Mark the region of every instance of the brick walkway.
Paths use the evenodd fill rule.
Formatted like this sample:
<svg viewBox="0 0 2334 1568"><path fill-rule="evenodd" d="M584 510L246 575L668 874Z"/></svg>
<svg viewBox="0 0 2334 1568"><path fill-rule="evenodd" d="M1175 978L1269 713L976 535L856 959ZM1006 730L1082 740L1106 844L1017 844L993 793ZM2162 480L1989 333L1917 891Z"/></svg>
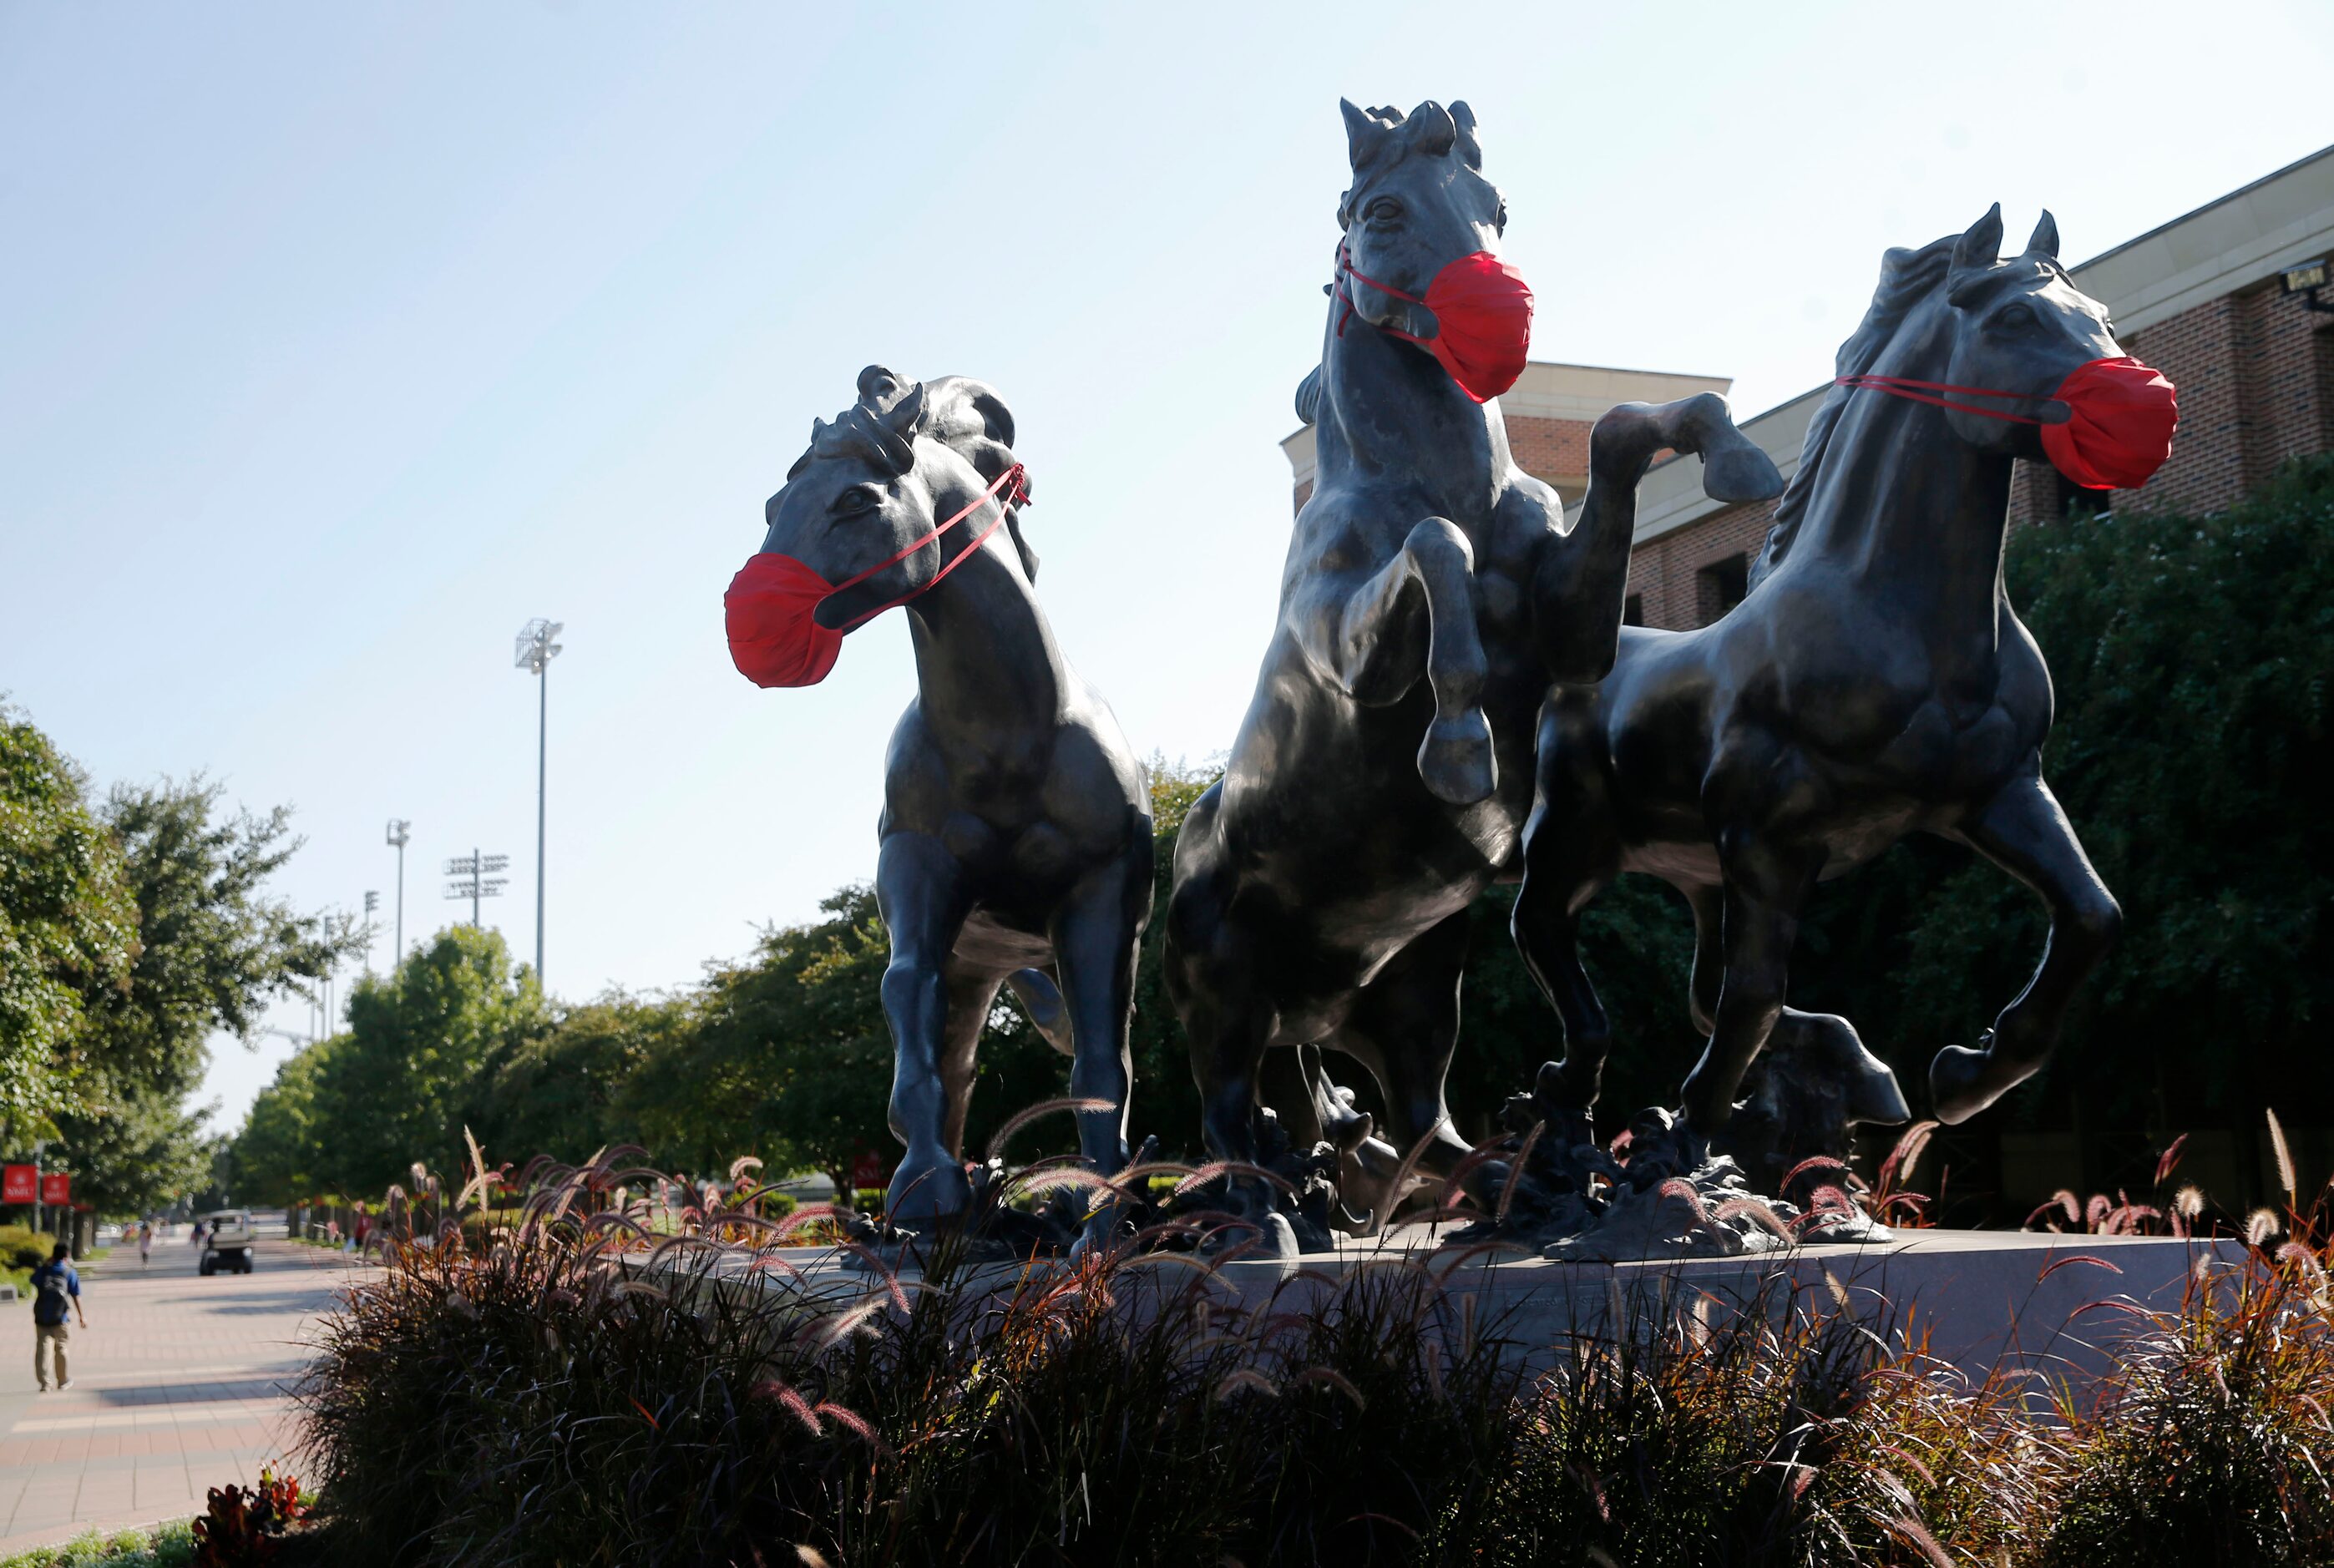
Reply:
<svg viewBox="0 0 2334 1568"><path fill-rule="evenodd" d="M194 1249L181 1240L159 1242L142 1275L134 1247L116 1247L110 1257L82 1271L91 1328L73 1327L70 1345L74 1389L38 1395L32 1372L33 1314L23 1302L0 1306L0 1554L63 1540L89 1528L124 1526L199 1514L210 1486L253 1482L262 1463L280 1458L294 1435L285 1385L307 1359L300 1344L339 1286L358 1275L338 1254L280 1240L260 1242L254 1274L198 1276Z"/></svg>

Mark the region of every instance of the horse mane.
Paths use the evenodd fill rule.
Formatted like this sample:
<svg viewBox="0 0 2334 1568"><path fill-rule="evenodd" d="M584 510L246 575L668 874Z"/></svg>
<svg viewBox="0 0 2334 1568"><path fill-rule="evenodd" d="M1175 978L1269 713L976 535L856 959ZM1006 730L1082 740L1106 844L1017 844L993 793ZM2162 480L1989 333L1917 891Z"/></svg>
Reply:
<svg viewBox="0 0 2334 1568"><path fill-rule="evenodd" d="M1868 374L1913 309L1944 283L1960 235L1945 236L1916 250L1892 247L1884 256L1879 283L1864 320L1838 350L1834 370L1842 377ZM1853 389L1835 385L1810 423L1797 469L1776 506L1774 523L1747 580L1753 587L1781 564L1821 472L1822 459Z"/></svg>
<svg viewBox="0 0 2334 1568"><path fill-rule="evenodd" d="M984 382L962 376L945 376L922 383L906 380L882 366L868 366L858 378L858 399L831 422L815 419L811 444L786 474L790 482L815 457L863 457L898 476L913 467L912 440L920 435L950 447L992 485L1015 465L1013 416L995 390ZM1038 559L1022 534L1018 516L1027 498L1006 502L1005 519L1027 577L1034 582Z"/></svg>

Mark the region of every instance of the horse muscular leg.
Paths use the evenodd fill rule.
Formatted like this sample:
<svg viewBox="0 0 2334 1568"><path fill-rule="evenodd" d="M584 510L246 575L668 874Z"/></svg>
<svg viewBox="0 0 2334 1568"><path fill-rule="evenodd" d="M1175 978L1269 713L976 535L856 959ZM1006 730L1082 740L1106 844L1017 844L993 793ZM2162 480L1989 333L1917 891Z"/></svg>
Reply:
<svg viewBox="0 0 2334 1568"><path fill-rule="evenodd" d="M1695 944L1689 986L1689 1014L1695 1029L1706 1038L1712 1034L1724 971L1722 892L1720 887L1709 884L1690 884L1680 887L1692 912L1695 931Z"/></svg>
<svg viewBox="0 0 2334 1568"><path fill-rule="evenodd" d="M1405 1156L1423 1140L1427 1145L1416 1166L1422 1173L1440 1175L1471 1152L1449 1115L1443 1090L1460 1025L1460 985L1468 947L1467 916L1463 910L1446 918L1416 938L1356 994L1345 1020L1326 1043L1362 1060L1379 1080L1386 1111L1384 1138ZM1375 1217L1381 1225L1390 1216L1383 1211ZM1397 1204L1403 1194L1388 1195Z"/></svg>
<svg viewBox="0 0 2334 1568"><path fill-rule="evenodd" d="M882 999L896 1052L889 1124L907 1148L887 1197L887 1211L894 1223L919 1223L961 1211L969 1202L969 1185L948 1141L948 1092L942 1071L949 1018L948 971L954 941L968 910L961 868L937 841L925 835L902 832L884 839L879 855L876 891L892 949L882 983Z"/></svg>
<svg viewBox="0 0 2334 1568"><path fill-rule="evenodd" d="M1702 456L1705 494L1727 502L1764 500L1780 494L1784 482L1771 459L1735 427L1727 400L1713 392L1659 405L1628 402L1607 411L1592 428L1589 486L1580 517L1569 533L1547 540L1536 570L1533 592L1538 630L1550 678L1556 684L1594 684L1609 673L1616 654L1640 481L1655 458L1666 450Z"/></svg>
<svg viewBox="0 0 2334 1568"><path fill-rule="evenodd" d="M1376 706L1398 701L1415 683L1423 663L1436 712L1417 756L1422 777L1435 796L1454 804L1471 804L1490 796L1497 784L1490 727L1480 704L1489 669L1478 627L1471 546L1462 530L1443 517L1428 517L1413 527L1398 554L1339 603L1326 647L1298 629L1316 666L1325 666L1333 681L1357 701ZM1423 662L1416 652L1423 616L1425 649Z"/></svg>
<svg viewBox="0 0 2334 1568"><path fill-rule="evenodd" d="M2111 949L2120 933L2121 909L2091 865L2066 814L2038 773L2014 780L1961 826L1958 837L2036 892L2048 906L2051 922L2043 956L2024 991L2000 1014L1982 1050L1947 1045L1932 1062L1930 1076L1934 1114L1949 1124L1964 1121L2039 1071L2055 1045L2067 1008L2081 985Z"/></svg>
<svg viewBox="0 0 2334 1568"><path fill-rule="evenodd" d="M975 1074L978 1043L987 1023L1000 981L993 975L980 975L952 967L945 976L947 987L947 1016L940 1064L946 1106L943 1140L953 1161L961 1162L964 1130Z"/></svg>
<svg viewBox="0 0 2334 1568"><path fill-rule="evenodd" d="M1567 1089L1583 1110L1595 1105L1611 1040L1608 1018L1578 956L1579 914L1618 871L1618 850L1610 834L1600 776L1584 763L1564 717L1551 702L1539 729L1539 786L1524 837L1524 873L1511 916L1510 932L1524 965L1559 1015L1565 1033L1566 1056L1559 1068Z"/></svg>
<svg viewBox="0 0 2334 1568"><path fill-rule="evenodd" d="M1814 881L1814 868L1751 846L1724 855L1727 875L1723 896L1724 973L1705 1052L1686 1080L1683 1101L1690 1121L1704 1136L1722 1129L1731 1118L1743 1076L1763 1045L1783 1009L1790 953L1796 938L1799 911Z"/></svg>
<svg viewBox="0 0 2334 1568"><path fill-rule="evenodd" d="M1153 880L1148 853L1092 875L1053 922L1052 938L1072 1034L1071 1092L1077 1097L1110 1101L1111 1109L1077 1112L1081 1154L1089 1169L1113 1177L1129 1162L1125 1136L1132 1077L1129 1030L1136 955ZM1114 1211L1097 1212L1089 1238L1105 1238Z"/></svg>

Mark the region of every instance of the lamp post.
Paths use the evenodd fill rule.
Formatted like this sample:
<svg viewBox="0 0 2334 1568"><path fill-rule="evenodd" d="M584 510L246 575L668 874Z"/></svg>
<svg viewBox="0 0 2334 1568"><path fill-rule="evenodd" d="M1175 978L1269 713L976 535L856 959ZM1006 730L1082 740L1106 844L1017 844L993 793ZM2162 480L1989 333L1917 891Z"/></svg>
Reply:
<svg viewBox="0 0 2334 1568"><path fill-rule="evenodd" d="M469 899L473 905L473 927L481 928L480 899L502 895L506 880L488 875L507 868L508 857L501 854L487 855L475 849L469 857L450 857L444 861L445 874L455 880L446 882L444 896L449 899Z"/></svg>
<svg viewBox="0 0 2334 1568"><path fill-rule="evenodd" d="M536 617L523 627L516 638L515 665L539 678L537 897L535 958L535 965L539 990L543 986L545 932L545 865L547 790L547 669L551 659L562 651L562 645L555 640L564 628L561 623Z"/></svg>
<svg viewBox="0 0 2334 1568"><path fill-rule="evenodd" d="M395 948L392 963L392 973L400 965L403 957L402 929L403 854L410 837L410 821L392 818L388 823L386 842L398 851L398 873L395 923Z"/></svg>

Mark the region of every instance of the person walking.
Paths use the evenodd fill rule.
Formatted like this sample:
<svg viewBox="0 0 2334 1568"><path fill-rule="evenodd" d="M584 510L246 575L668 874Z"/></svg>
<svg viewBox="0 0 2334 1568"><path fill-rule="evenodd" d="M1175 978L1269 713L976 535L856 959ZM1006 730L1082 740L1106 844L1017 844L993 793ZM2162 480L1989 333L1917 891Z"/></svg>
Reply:
<svg viewBox="0 0 2334 1568"><path fill-rule="evenodd" d="M34 1371L41 1392L50 1390L52 1363L56 1389L61 1392L72 1387L67 1354L69 1313L79 1316L82 1329L88 1330L77 1272L70 1265L70 1247L60 1242L53 1248L51 1262L33 1271L29 1280L34 1293L35 1335Z"/></svg>
<svg viewBox="0 0 2334 1568"><path fill-rule="evenodd" d="M154 1227L149 1219L140 1223L139 1249L141 1269L148 1264L152 1245Z"/></svg>

